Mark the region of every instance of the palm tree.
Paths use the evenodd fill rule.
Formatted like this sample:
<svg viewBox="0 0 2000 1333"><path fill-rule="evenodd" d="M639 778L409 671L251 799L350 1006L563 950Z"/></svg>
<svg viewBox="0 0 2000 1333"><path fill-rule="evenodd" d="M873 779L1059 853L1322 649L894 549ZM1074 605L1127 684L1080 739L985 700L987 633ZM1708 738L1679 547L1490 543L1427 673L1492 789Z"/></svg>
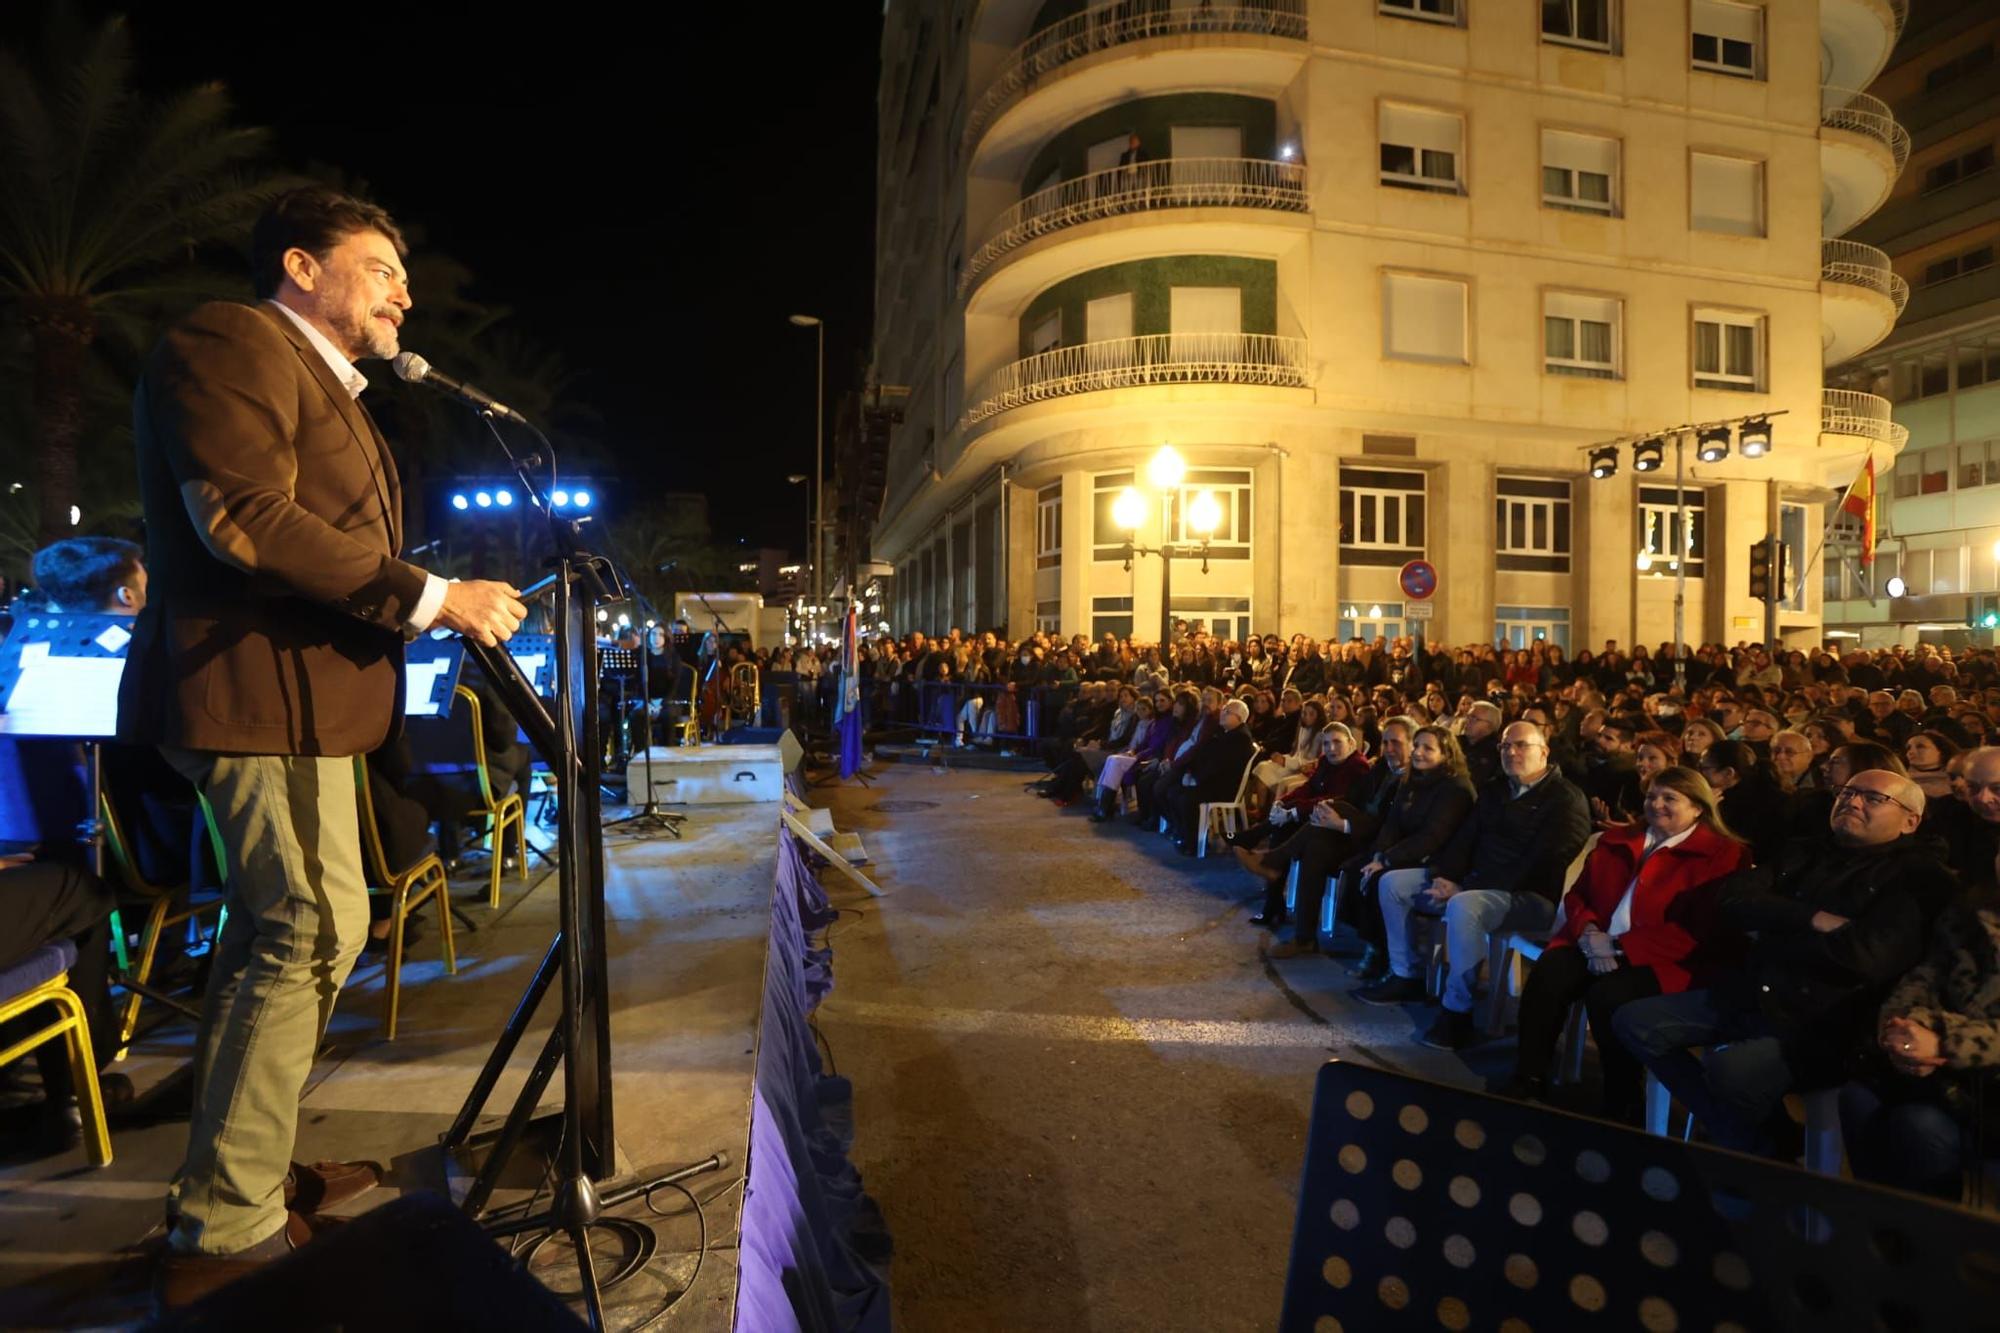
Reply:
<svg viewBox="0 0 2000 1333"><path fill-rule="evenodd" d="M0 249L0 302L24 326L30 346L33 413L30 432L40 542L68 533L70 507L79 501L79 451L87 420L86 392L94 346L109 332L143 343L153 315L192 299L216 294L225 281L199 264L204 250L242 238L263 204L288 183L256 168L268 142L264 131L232 124L229 97L216 83L160 99L134 88L131 40L120 16L87 28L66 5L54 8L37 58L0 49Z"/></svg>

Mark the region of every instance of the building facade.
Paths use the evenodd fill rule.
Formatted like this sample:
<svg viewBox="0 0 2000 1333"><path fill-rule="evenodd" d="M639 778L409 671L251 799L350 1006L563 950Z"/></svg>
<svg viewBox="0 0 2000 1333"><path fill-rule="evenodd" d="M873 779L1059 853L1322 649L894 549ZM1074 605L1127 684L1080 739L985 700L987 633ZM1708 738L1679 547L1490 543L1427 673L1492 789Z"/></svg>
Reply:
<svg viewBox="0 0 2000 1333"><path fill-rule="evenodd" d="M1822 574L1829 632L1868 644L1974 637L1990 644L1991 632L1966 628L2000 607L2000 309L2000 171L1993 170L2000 147L2000 7L1961 0L1913 0L1908 34L1870 92L1891 106L1914 140L1910 162L1886 206L1856 229L1857 236L1886 251L1912 294L1893 336L1836 372L1838 382L1887 397L1910 439L1891 472L1879 480L1878 548L1873 570L1861 568L1854 532Z"/></svg>
<svg viewBox="0 0 2000 1333"><path fill-rule="evenodd" d="M1892 0L1566 0L1187 0L892 0L884 27L874 380L908 388L907 411L892 433L870 551L896 569L889 601L896 629L995 628L1157 637L1163 562L1125 547L1191 541L1195 497L1213 497L1207 558L1173 562L1170 611L1215 630L1559 643L1572 647L1671 639L1676 558L1687 560L1686 639L1761 638L1764 607L1750 596L1749 546L1773 530L1803 551L1816 544L1833 479L1897 442L1886 400L1824 389L1824 366L1861 353L1893 326L1901 290L1881 253L1841 237L1890 196L1909 143L1884 106L1859 92L1889 59L1903 16ZM1662 470L1588 477L1586 445L1769 413L1770 451L1687 464L1679 528L1671 439ZM1808 579L1777 619L1788 640L1818 640L1821 585ZM1421 625L1397 577L1416 558L1433 563L1441 581ZM1185 460L1185 476L1166 494L1147 484L1149 459L1165 444ZM1136 532L1118 522L1128 486L1146 501Z"/></svg>

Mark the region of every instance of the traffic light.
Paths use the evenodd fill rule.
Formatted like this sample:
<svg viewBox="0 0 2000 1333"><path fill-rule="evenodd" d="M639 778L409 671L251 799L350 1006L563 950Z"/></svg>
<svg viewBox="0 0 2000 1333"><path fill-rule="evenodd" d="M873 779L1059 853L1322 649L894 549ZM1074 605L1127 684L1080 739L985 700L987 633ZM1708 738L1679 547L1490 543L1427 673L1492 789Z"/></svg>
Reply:
<svg viewBox="0 0 2000 1333"><path fill-rule="evenodd" d="M1772 593L1772 578L1771 543L1767 538L1752 544L1750 549L1749 564L1749 589L1751 597L1760 601L1770 601Z"/></svg>

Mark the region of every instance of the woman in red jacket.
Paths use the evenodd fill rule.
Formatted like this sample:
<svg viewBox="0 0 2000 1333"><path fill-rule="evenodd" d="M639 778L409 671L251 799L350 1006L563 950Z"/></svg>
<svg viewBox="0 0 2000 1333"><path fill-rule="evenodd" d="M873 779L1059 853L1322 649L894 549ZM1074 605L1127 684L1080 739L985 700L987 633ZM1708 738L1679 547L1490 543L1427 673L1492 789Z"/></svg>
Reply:
<svg viewBox="0 0 2000 1333"><path fill-rule="evenodd" d="M1562 922L1531 972L1520 1002L1517 1070L1500 1094L1523 1099L1545 1099L1555 1046L1571 1003L1583 1002L1605 1076L1605 1117L1637 1123L1643 1090L1641 1066L1612 1035L1611 1018L1618 1006L1634 999L1687 990L1695 973L1708 970L1703 946L1714 947L1708 919L1713 897L1704 887L1750 864L1750 849L1723 824L1714 790L1696 770L1676 765L1656 774L1646 792L1643 824L1606 830L1562 904Z"/></svg>

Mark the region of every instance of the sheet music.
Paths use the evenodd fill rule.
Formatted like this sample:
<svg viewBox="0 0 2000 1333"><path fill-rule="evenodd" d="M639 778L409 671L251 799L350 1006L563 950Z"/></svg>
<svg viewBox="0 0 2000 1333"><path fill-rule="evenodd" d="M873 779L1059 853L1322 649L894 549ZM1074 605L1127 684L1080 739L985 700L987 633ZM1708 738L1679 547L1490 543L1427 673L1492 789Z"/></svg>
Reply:
<svg viewBox="0 0 2000 1333"><path fill-rule="evenodd" d="M118 657L50 657L47 642L23 645L21 677L8 701L5 730L16 736L113 737L116 733L118 687L126 661Z"/></svg>
<svg viewBox="0 0 2000 1333"><path fill-rule="evenodd" d="M541 675L548 661L546 653L512 655L514 660L530 683L539 693L542 689Z"/></svg>
<svg viewBox="0 0 2000 1333"><path fill-rule="evenodd" d="M442 711L436 698L438 681L450 670L453 664L450 658L438 658L430 661L412 661L407 664L407 684L405 700L405 716L436 717Z"/></svg>

